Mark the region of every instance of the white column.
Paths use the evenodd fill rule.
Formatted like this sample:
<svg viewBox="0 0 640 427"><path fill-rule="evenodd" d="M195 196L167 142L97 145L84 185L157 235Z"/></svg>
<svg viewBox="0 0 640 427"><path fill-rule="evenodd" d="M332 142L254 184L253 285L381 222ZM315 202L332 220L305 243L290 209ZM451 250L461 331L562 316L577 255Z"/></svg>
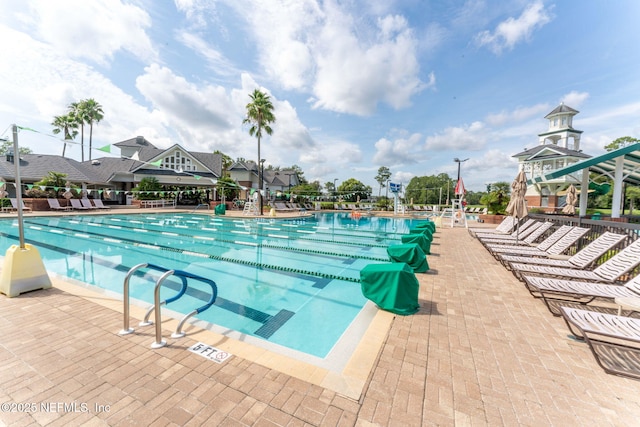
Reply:
<svg viewBox="0 0 640 427"><path fill-rule="evenodd" d="M624 156L620 156L616 158L616 165L614 179L614 189L612 201L612 211L611 218L620 218L622 202L623 192L622 190L623 186L623 170Z"/></svg>
<svg viewBox="0 0 640 427"><path fill-rule="evenodd" d="M580 197L579 204L579 216L585 216L587 208L588 200L589 173L589 167L582 169L582 177Z"/></svg>

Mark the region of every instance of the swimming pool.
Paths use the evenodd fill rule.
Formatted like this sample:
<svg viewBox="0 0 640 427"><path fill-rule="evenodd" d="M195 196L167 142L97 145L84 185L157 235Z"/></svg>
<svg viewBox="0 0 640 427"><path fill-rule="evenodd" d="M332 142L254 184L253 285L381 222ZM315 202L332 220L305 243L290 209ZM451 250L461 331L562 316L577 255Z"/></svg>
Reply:
<svg viewBox="0 0 640 427"><path fill-rule="evenodd" d="M407 233L415 220L377 217L351 218L349 213L324 214L287 220L247 219L182 213L142 214L69 215L50 217L24 216L25 241L37 247L48 271L121 294L125 274L136 264L147 263L185 271L214 280L218 288L218 298L214 306L197 316L199 320L319 358L325 358L361 312L367 301L361 294L358 272L367 264L388 262L386 246L400 242L400 236ZM207 286L194 280L184 297L168 305L169 310L185 314L207 301L209 296ZM149 272L133 276L131 283L131 297L150 304L153 300L153 285L159 276ZM0 220L1 251L18 242L17 219ZM172 296L181 283L176 279L169 279L163 284L162 299Z"/></svg>

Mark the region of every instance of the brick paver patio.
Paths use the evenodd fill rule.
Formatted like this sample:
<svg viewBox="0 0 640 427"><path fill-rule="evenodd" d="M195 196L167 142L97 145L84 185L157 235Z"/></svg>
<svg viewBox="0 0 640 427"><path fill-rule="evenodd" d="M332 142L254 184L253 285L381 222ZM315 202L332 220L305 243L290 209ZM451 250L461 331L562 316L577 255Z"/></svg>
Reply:
<svg viewBox="0 0 640 427"><path fill-rule="evenodd" d="M219 365L186 350L199 339L190 336L159 350L149 349L153 331L145 330L122 338L115 333L123 326L119 305L108 301L103 304L59 287L11 298L0 296L0 425L14 426L33 425L97 425L350 426L484 426L544 425L617 426L638 425L640 418L640 382L604 374L584 344L570 339L563 321L553 316L463 228L440 228L431 248L429 273L419 275L421 311L414 315L394 319L359 398L347 397L338 392L237 356Z"/></svg>

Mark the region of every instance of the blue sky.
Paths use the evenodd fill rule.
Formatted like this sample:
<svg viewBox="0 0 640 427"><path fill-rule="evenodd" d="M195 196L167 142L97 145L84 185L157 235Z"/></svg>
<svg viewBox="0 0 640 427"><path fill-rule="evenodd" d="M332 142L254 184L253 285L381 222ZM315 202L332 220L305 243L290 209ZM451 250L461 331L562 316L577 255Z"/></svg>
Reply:
<svg viewBox="0 0 640 427"><path fill-rule="evenodd" d="M374 178L380 165L390 167L395 182L408 183L413 176L447 173L454 178L458 170L453 158L470 159L461 165L466 188L481 192L490 182L511 181L518 172L512 155L538 144L537 135L548 128L544 116L562 102L580 111L572 123L582 134L581 149L591 155L602 154L604 145L621 136L640 137L640 30L640 1L628 0L614 2L489 0L448 1L390 0L349 1L154 0L0 0L0 44L3 60L0 75L0 136L10 138L11 123L39 130L42 134L21 131L20 143L41 154L62 154L62 143L51 136L53 116L64 114L69 103L92 97L102 104L106 117L94 129L95 148L141 135L162 149L178 143L190 150L208 152L220 150L234 158L257 159L256 141L242 124L250 94L257 87L271 94L277 119L272 136L263 139L261 150L267 164L302 167L306 178L323 183L355 178L377 189ZM80 160L80 148L74 145L66 154ZM105 154L94 150L94 159Z"/></svg>

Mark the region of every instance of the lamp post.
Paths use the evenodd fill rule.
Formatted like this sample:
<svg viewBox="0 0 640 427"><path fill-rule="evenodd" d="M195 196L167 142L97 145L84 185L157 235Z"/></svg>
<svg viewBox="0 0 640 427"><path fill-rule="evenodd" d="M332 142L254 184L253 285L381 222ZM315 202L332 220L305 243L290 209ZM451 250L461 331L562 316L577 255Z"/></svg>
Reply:
<svg viewBox="0 0 640 427"><path fill-rule="evenodd" d="M263 215L263 204L262 193L264 185L263 181L264 175L264 165L265 159L260 159L259 180L259 215Z"/></svg>
<svg viewBox="0 0 640 427"><path fill-rule="evenodd" d="M461 180L460 179L460 167L461 163L465 162L465 161L469 160L469 158L462 160L461 160L458 158L454 158L454 162L457 162L458 164L457 181Z"/></svg>
<svg viewBox="0 0 640 427"><path fill-rule="evenodd" d="M387 179L386 181L385 188L385 210L389 209L388 208L388 188L390 180L391 179Z"/></svg>

